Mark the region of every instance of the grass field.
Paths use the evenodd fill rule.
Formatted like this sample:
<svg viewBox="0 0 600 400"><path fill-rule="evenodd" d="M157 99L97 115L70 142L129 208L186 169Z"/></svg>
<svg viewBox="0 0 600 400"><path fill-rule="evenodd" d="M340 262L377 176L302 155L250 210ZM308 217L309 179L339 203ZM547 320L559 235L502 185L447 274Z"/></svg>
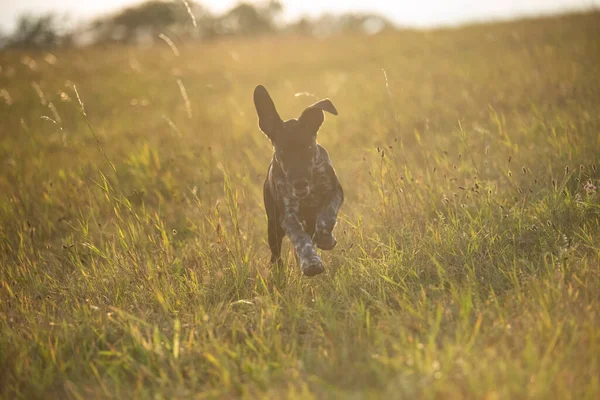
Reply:
<svg viewBox="0 0 600 400"><path fill-rule="evenodd" d="M205 44L177 43L179 55L166 45L144 48L113 47L37 53L4 50L0 54L0 388L2 398L369 398L600 399L600 96L600 12L432 31L404 31L320 39L286 37L228 40ZM323 254L327 273L306 279L296 265L287 239L284 243L286 269L270 270L261 187L272 151L269 140L259 131L251 94L257 83L266 85L284 118L294 117L319 98L330 97L341 115L327 117L318 139L329 151L347 196L335 231L339 247Z"/></svg>

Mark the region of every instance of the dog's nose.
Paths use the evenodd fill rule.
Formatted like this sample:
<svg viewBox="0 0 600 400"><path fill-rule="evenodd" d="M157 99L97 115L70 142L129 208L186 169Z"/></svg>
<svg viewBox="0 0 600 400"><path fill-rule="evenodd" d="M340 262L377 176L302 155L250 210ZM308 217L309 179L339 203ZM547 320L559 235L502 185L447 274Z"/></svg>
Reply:
<svg viewBox="0 0 600 400"><path fill-rule="evenodd" d="M307 187L308 188L309 181L304 179L302 180L297 180L293 182L293 186L294 190L301 192L306 191Z"/></svg>

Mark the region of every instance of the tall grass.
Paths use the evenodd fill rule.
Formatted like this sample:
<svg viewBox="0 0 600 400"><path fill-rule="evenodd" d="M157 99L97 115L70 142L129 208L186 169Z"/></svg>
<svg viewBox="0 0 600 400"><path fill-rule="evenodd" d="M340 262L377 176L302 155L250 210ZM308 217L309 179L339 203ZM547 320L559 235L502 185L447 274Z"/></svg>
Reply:
<svg viewBox="0 0 600 400"><path fill-rule="evenodd" d="M598 398L600 394L600 240L600 118L600 49L597 45L599 13L423 32L404 31L367 37L345 36L323 39L288 37L227 41L205 44L176 43L148 48L89 49L48 54L7 51L0 54L0 392L5 398L206 397L336 398ZM284 269L270 269L261 187L272 148L258 129L250 94L256 84L266 84L285 118L295 116L316 98L331 97L341 115L325 122L318 139L329 151L347 196L336 230L338 248L323 254L327 272L311 280L302 276L286 243Z"/></svg>

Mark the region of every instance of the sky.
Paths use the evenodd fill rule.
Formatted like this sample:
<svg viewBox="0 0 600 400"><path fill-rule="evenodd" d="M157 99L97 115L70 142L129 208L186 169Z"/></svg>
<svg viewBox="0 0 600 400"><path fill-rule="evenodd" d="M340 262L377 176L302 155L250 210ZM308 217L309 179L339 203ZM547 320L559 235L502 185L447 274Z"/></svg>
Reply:
<svg viewBox="0 0 600 400"><path fill-rule="evenodd" d="M303 15L318 15L325 12L364 11L377 12L404 26L423 27L460 24L466 22L554 13L564 10L579 10L593 7L600 8L600 0L283 0L285 11L284 15L287 20ZM38 13L52 11L69 16L71 21L84 21L95 16L111 12L123 7L141 2L141 0L0 0L0 32L8 33L13 30L17 16L25 12ZM200 0L199 2L215 12L223 11L236 4L238 0Z"/></svg>

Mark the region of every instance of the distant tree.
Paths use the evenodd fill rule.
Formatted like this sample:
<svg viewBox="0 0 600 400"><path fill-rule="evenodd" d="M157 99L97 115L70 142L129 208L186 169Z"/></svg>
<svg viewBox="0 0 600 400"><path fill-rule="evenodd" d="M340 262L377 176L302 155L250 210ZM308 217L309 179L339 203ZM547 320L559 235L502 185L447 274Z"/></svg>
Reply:
<svg viewBox="0 0 600 400"><path fill-rule="evenodd" d="M250 35L273 32L277 30L277 18L283 9L282 3L276 0L272 0L265 3L255 5L243 2L233 8L217 19L216 23L217 33L221 35Z"/></svg>
<svg viewBox="0 0 600 400"><path fill-rule="evenodd" d="M308 18L304 16L295 21L288 24L284 29L286 32L303 35L312 35L314 27L313 25L313 21Z"/></svg>
<svg viewBox="0 0 600 400"><path fill-rule="evenodd" d="M303 34L310 34L318 36L325 36L347 32L352 32L370 34L374 34L386 29L394 29L395 25L389 20L381 15L368 13L346 13L342 14L324 14L313 20L303 17L297 21L287 26L286 30L291 32Z"/></svg>
<svg viewBox="0 0 600 400"><path fill-rule="evenodd" d="M377 33L385 29L393 28L394 24L389 20L381 15L368 13L347 13L341 15L339 18L339 29L342 31L351 31L372 34Z"/></svg>
<svg viewBox="0 0 600 400"><path fill-rule="evenodd" d="M193 28L187 8L180 0L175 1L151 0L135 6L127 8L113 15L100 18L93 22L88 33L95 37L95 42L115 42L136 43L146 39L155 40L160 33L173 34L180 36L199 36L203 38L210 38L233 35L249 35L276 32L279 28L277 20L283 9L282 3L277 0L271 0L260 3L240 3L220 16L213 16L206 8L195 2L188 0L196 24Z"/></svg>
<svg viewBox="0 0 600 400"><path fill-rule="evenodd" d="M18 20L16 28L12 35L6 39L8 47L29 48L48 48L69 45L72 41L72 36L63 30L60 18L56 14L50 13L38 16L27 14L21 15Z"/></svg>
<svg viewBox="0 0 600 400"><path fill-rule="evenodd" d="M99 18L92 23L90 30L96 38L96 42L107 42L114 41L130 43L134 43L147 38L154 40L162 33L174 33L178 35L191 34L196 30L190 21L190 16L186 7L181 1L150 0L136 6L127 8L111 16ZM204 21L213 19L207 9L192 1L188 1L194 18L199 26L200 34Z"/></svg>

